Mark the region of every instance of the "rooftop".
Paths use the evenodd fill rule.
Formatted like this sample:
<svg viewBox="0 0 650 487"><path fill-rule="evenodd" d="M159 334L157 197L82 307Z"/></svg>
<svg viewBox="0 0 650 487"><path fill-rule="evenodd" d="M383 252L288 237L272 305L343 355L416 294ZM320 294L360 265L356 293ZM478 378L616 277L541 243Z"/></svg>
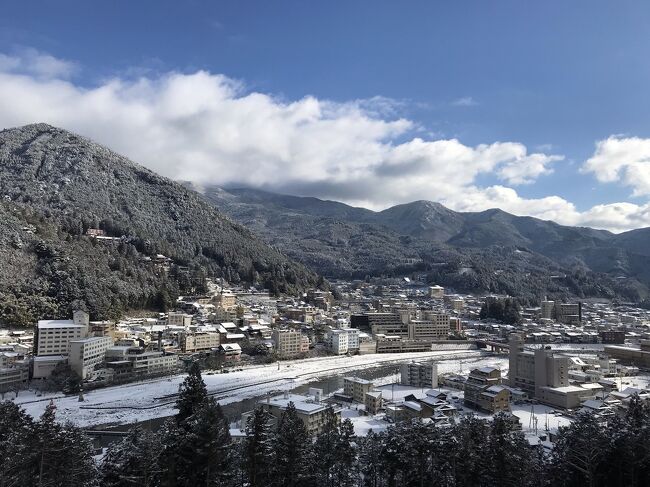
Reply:
<svg viewBox="0 0 650 487"><path fill-rule="evenodd" d="M58 328L66 327L67 328L85 328L85 325L81 325L75 324L73 320L39 320L37 325L39 329Z"/></svg>

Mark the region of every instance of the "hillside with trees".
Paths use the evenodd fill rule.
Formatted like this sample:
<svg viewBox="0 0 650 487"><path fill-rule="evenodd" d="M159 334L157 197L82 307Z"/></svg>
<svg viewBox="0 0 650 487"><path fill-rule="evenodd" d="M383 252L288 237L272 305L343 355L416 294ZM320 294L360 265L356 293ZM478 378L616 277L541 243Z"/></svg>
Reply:
<svg viewBox="0 0 650 487"><path fill-rule="evenodd" d="M210 187L201 189L204 197L233 219L243 224L288 255L327 277L340 278L363 278L367 276L394 276L426 273L431 281L462 292L507 294L536 303L546 295L558 300L594 297L639 302L650 295L650 253L644 245L647 229L616 235L606 231L566 226L529 217L520 217L495 209L477 213L458 213L433 202L421 201L395 206L379 212L315 198L281 195L248 188L236 189Z"/></svg>
<svg viewBox="0 0 650 487"><path fill-rule="evenodd" d="M166 309L179 293L202 292L206 277L267 288L274 292L295 292L317 284L317 275L267 245L245 228L226 217L194 192L168 179L164 178L85 138L44 124L0 131L0 324L23 325L40 318L57 318L68 316L73 305L87 307L93 319L115 318L128 309ZM87 235L89 229L99 229L109 238L99 239Z"/></svg>

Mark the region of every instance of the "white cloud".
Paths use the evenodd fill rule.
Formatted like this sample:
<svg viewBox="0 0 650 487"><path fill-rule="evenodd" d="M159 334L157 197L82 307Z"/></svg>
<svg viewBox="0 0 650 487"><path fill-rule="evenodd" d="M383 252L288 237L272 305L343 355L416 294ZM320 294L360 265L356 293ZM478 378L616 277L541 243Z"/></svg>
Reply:
<svg viewBox="0 0 650 487"><path fill-rule="evenodd" d="M307 97L289 102L266 94L247 91L243 83L204 71L187 74L173 72L130 79L117 77L87 89L68 79L74 64L31 51L22 57L0 56L0 128L44 121L83 134L166 176L196 182L200 187L209 184L256 186L271 190L335 199L376 209L419 199L436 200L456 210L477 211L497 207L516 214L536 216L568 224L588 224L617 231L650 224L649 208L625 203L597 207L581 214L572 203L556 196L534 199L522 198L514 189L500 185L481 187L476 182L481 175L492 175L507 185L527 184L552 171L551 165L563 156L528 152L524 144L504 141L470 147L455 139L428 140L412 136L422 130L413 121L397 116L403 103L380 97L341 103Z"/></svg>
<svg viewBox="0 0 650 487"><path fill-rule="evenodd" d="M21 73L41 78L60 78L67 79L77 71L77 65L69 61L59 59L31 48L23 48L18 50L16 54L10 55L0 53L0 72Z"/></svg>
<svg viewBox="0 0 650 487"><path fill-rule="evenodd" d="M597 180L601 182L619 182L633 189L633 196L650 196L650 140L636 137L622 137L612 136L607 139L597 142L595 154L586 161L582 168L582 172L593 173Z"/></svg>
<svg viewBox="0 0 650 487"><path fill-rule="evenodd" d="M451 103L453 106L466 107L476 106L479 104L478 103L473 97L469 96L464 96L466 97L462 97L455 100Z"/></svg>

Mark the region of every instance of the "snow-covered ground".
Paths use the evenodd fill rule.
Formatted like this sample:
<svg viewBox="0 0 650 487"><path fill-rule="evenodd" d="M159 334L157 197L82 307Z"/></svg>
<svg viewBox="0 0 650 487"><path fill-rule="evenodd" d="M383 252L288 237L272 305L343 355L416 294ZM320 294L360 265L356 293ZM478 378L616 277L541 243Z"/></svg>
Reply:
<svg viewBox="0 0 650 487"><path fill-rule="evenodd" d="M298 386L325 377L411 360L438 359L439 373L452 372L466 372L473 367L498 364L507 367L507 360L488 356L479 351L453 350L419 353L362 355L350 357L326 357L282 362L268 365L247 367L240 371L223 374L204 373L203 377L209 392L222 404L237 402L247 398L259 397L269 392L293 389ZM57 417L59 421L70 421L82 427L98 425L133 423L173 415L175 397L166 397L176 394L185 376L178 375L170 377L99 389L85 393L85 401L79 402L77 396L65 397L55 394L38 397L32 392L22 392L15 402L21 405L30 414L36 417L42 414L50 398L57 407Z"/></svg>

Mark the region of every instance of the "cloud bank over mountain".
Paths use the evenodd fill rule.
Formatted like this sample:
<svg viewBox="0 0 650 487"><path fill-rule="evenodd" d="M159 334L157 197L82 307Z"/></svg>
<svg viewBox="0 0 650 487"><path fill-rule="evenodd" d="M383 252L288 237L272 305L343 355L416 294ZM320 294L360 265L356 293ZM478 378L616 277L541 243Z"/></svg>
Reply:
<svg viewBox="0 0 650 487"><path fill-rule="evenodd" d="M24 50L14 54L0 54L0 126L4 128L42 121L86 135L170 178L192 181L196 184L243 185L289 193L334 199L375 209L420 199L436 200L458 211L477 211L497 207L518 215L530 215L572 225L583 225L619 231L650 225L650 204L641 205L625 202L596 206L580 213L572 202L554 195L533 199L521 197L514 187L532 184L551 173L564 159L563 155L530 150L521 143L508 141L469 146L456 139L425 139L417 122L397 116L389 99L377 97L340 103L309 96L294 101L248 90L243 82L205 71L188 73L171 72L135 77L113 77L88 86L74 80L77 64L32 50ZM580 169L603 183L618 183L631 187L635 196L650 197L650 139L612 137L597 143L595 153ZM478 183L485 174L495 177L499 184L485 186Z"/></svg>

